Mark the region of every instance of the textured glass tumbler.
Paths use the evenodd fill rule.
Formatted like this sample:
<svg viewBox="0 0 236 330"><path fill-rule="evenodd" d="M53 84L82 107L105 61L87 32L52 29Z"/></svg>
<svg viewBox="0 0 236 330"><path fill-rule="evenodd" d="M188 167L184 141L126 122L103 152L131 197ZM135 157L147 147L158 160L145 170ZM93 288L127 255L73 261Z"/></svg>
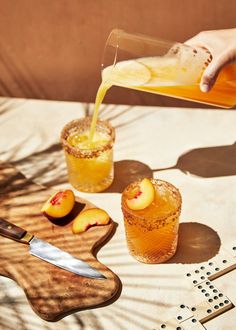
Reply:
<svg viewBox="0 0 236 330"><path fill-rule="evenodd" d="M80 191L87 192L99 192L108 188L113 181L114 176L113 159L113 146L115 138L115 133L113 127L106 121L97 120L96 133L101 135L101 141L97 140L95 144L91 145L91 148L83 148L83 144L73 145L70 142L70 137L75 135L83 137L90 130L91 122L91 117L85 117L85 118L74 120L67 124L63 129L61 135L62 147L63 145L68 172L68 179L73 187Z"/></svg>
<svg viewBox="0 0 236 330"><path fill-rule="evenodd" d="M181 210L182 200L179 190L171 184L163 180L151 179L153 185L155 190L155 195L154 200L149 206L142 210L131 210L127 205L126 201L129 195L129 192L137 186L139 182L135 182L129 185L122 193L122 210L124 217L127 244L131 255L135 257L139 261L146 263L159 263L164 262L171 258L176 252L178 237L179 218Z"/></svg>

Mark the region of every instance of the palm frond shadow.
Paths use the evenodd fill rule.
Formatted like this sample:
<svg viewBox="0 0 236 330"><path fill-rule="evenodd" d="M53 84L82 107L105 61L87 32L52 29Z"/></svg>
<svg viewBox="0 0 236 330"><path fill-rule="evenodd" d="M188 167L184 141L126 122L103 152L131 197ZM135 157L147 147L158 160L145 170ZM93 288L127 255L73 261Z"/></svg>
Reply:
<svg viewBox="0 0 236 330"><path fill-rule="evenodd" d="M41 151L36 152L30 155L17 160L13 161L10 155L6 161L11 163L13 167L14 166L18 168L23 169L28 179L35 181L43 179L43 185L47 187L52 187L58 185L67 183L67 178L66 167L63 154L62 148L60 143L56 143ZM16 146L13 151L13 156L17 152L17 148L20 148L20 146ZM30 174L28 176L27 173L29 170Z"/></svg>
<svg viewBox="0 0 236 330"><path fill-rule="evenodd" d="M30 166L30 177L25 173L28 178L32 180L40 180L40 177L44 177L43 183L46 187L50 187L67 183L67 173L61 143L55 143L43 150L34 153L28 156L15 160L17 154L24 146L30 138L29 136L9 151L6 161L11 162L13 166L19 167L24 172L28 172L27 170ZM123 172L121 162L115 162L115 169L116 176L114 184L107 192L117 192L117 188L120 193L127 184L127 180L122 184L121 176L119 172ZM132 165L130 171L131 176L129 182L135 178L135 173L142 177L144 176L138 173L140 169L137 172L137 166L141 164L141 172L144 171L146 176L150 176L150 171L146 172L148 167L140 162L130 161L123 161L125 169L128 165ZM124 115L133 108L129 106L130 107L122 107L119 113L111 117L108 116L108 120L113 120ZM113 125L115 128L122 127L134 122L134 120L140 120L149 113L141 115L134 119L117 125ZM84 104L84 114L89 115L91 111L91 104ZM112 106L104 105L103 110L105 115L107 112L109 115ZM0 155L4 156L4 152L0 154ZM119 182L117 187L118 180Z"/></svg>
<svg viewBox="0 0 236 330"><path fill-rule="evenodd" d="M0 57L0 63L3 69L6 73L9 78L12 82L11 87L9 87L10 84L6 85L3 81L0 82L0 86L4 92L4 95L11 96L16 96L16 94L22 97L31 98L46 99L48 96L42 84L37 81L33 74L30 70L28 65L24 61L23 57L18 57L16 62L12 57L9 48L4 45L0 41L0 50L1 48Z"/></svg>
<svg viewBox="0 0 236 330"><path fill-rule="evenodd" d="M0 300L0 329L9 330L15 330L16 328L20 330L31 330L35 329L48 330L55 330L55 323L51 323L47 322L36 316L32 309L31 309L22 289L16 286L14 282L8 279L7 282L0 282L0 287L2 296ZM68 317L66 321L62 320L57 322L56 328L63 330L68 330L70 327L69 323L76 324L77 328L82 330L86 328L86 318L93 320L94 325L94 329L102 329L101 324L98 317L95 316L92 311L87 311L83 315L76 313ZM8 292L13 290L17 293L17 297L13 296Z"/></svg>
<svg viewBox="0 0 236 330"><path fill-rule="evenodd" d="M3 188L0 203L2 209L6 217L8 214L8 206L11 206L11 216L14 217L14 221L24 221L24 228L28 228L28 223L33 232L37 232L40 237L40 230L45 230L45 226L51 228L49 222L45 222L38 210L41 209L36 205L42 205L43 195L38 194L38 188L34 189L35 184L31 185L29 181L25 180L24 176L9 164L0 163L0 181L3 181ZM23 287L27 281L27 287L31 286L34 293L33 297L30 295L31 289L28 293L33 307L35 301L42 295L44 302L44 306L50 308L51 300L54 299L56 304L60 304L61 299L58 295L60 296L61 276L53 267L50 273L55 285L48 287L47 284L44 289L35 281L34 270L37 269L37 277L46 273L43 264L40 269L37 265L38 259L28 260L24 255L24 265L20 261L22 257L18 255L19 249L15 249L13 241L6 243L3 238L2 246L2 250L5 246L6 257L1 255L1 274L12 278ZM96 242L97 236L92 231L90 237L87 241L87 249L85 244L78 244L78 237L75 243L67 241L67 249L70 248L70 252L75 256L76 252L83 253L83 247L85 256L89 245L93 245L96 252L102 247ZM117 299L121 291L119 291L112 296L109 285L101 287L99 282L91 282L89 286L92 293L96 292L97 295L103 295L109 293L107 302L96 307L104 306L113 302ZM71 287L70 295L63 297L66 305L66 299L76 302L81 294L81 299L84 299L84 293L75 290L76 286L74 283L77 280L76 279L67 285ZM54 230L54 241L56 245L60 246L67 235L62 228L63 235L60 234L58 230ZM26 197L30 195L33 196L33 200L25 205L22 202L21 196ZM17 265L12 277L12 271L14 266L6 268L7 259L11 254L11 265ZM81 203L77 203L77 207L73 210L75 214L81 210L85 205ZM74 310L70 310L68 314L61 315L56 321L70 314L81 310L81 308ZM107 231L102 235L107 235L102 245L108 240L113 233ZM12 188L16 182L16 191L11 189L8 191L8 185ZM47 241L50 239L51 233L48 229L49 234L44 237ZM20 196L17 192L18 184L21 189ZM32 215L36 215L37 221L32 221ZM17 315L17 321L20 325L20 316ZM89 257L87 262L92 262L93 256L90 261ZM87 294L93 296L88 291L87 285ZM60 225L67 225L68 221ZM0 323L4 324L0 316ZM25 182L25 187L20 184ZM27 278L26 282L21 280ZM71 218L66 219L71 221L73 217ZM32 210L35 206L36 211ZM40 219L43 221L38 221Z"/></svg>

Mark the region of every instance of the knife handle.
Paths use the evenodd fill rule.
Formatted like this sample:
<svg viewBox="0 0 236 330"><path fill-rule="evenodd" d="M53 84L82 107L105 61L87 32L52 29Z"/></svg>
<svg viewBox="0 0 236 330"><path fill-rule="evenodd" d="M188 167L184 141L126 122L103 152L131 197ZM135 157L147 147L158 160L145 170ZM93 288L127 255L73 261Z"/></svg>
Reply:
<svg viewBox="0 0 236 330"><path fill-rule="evenodd" d="M0 217L0 235L2 235L8 238L19 241L24 237L27 232L27 231L7 221Z"/></svg>

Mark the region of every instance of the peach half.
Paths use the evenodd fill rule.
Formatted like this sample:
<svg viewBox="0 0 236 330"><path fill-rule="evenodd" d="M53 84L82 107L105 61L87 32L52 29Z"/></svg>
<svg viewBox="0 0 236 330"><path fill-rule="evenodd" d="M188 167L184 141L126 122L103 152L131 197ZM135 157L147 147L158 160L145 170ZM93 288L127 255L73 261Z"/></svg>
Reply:
<svg viewBox="0 0 236 330"><path fill-rule="evenodd" d="M83 211L74 219L72 227L72 231L75 235L76 234L86 231L89 227L94 226L105 225L109 223L110 219L109 215L108 214L105 210L97 208L91 208Z"/></svg>
<svg viewBox="0 0 236 330"><path fill-rule="evenodd" d="M46 216L50 218L62 218L69 214L72 210L74 206L75 202L75 196L72 190L68 189L69 190L62 190L55 193L45 202L41 209L41 212Z"/></svg>
<svg viewBox="0 0 236 330"><path fill-rule="evenodd" d="M127 198L126 201L127 206L132 210L140 210L144 209L150 205L153 201L155 196L155 191L152 183L149 179L145 178L144 178L132 192L130 198Z"/></svg>

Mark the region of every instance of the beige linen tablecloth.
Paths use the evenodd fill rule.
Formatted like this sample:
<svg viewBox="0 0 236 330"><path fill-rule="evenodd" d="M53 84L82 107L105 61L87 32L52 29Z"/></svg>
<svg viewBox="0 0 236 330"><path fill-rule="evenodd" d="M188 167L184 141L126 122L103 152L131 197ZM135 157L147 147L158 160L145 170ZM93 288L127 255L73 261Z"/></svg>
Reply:
<svg viewBox="0 0 236 330"><path fill-rule="evenodd" d="M116 139L114 151L115 169L115 182L105 193L94 194L76 193L105 209L118 224L118 228L114 236L98 253L98 259L118 275L122 283L122 290L120 295L114 302L107 306L73 314L55 323L51 323L41 320L31 309L22 290L11 280L0 277L0 329L29 330L47 329L72 330L76 329L91 330L141 330L158 328L162 322L172 317L176 306L182 303L193 305L198 299L192 287L185 278L186 273L220 253L229 242L235 240L236 228L236 110L171 108L103 105L100 112L100 118L109 120L116 130ZM93 105L76 103L0 98L0 160L9 161L28 177L49 187L71 187L67 182L65 164L59 140L60 131L64 125L71 120L92 113ZM127 249L120 203L121 191L128 182L140 176L151 176L169 181L178 187L181 192L183 201L178 252L167 264L151 265L141 264L130 256ZM223 329L227 330L235 329L236 319L235 308L206 323L205 327L210 330ZM235 270L216 280L218 286L234 300L236 295Z"/></svg>

